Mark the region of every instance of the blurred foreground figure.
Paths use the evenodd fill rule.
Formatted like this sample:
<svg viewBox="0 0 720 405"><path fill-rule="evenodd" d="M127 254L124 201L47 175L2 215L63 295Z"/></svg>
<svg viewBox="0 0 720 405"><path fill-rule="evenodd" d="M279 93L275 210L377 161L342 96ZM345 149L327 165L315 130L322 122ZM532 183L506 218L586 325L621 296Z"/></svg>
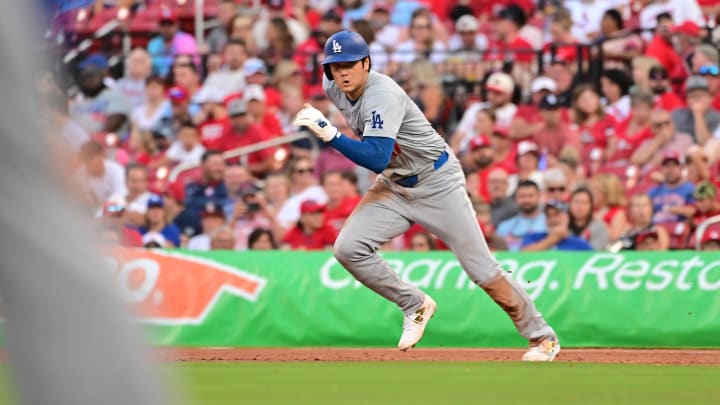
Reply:
<svg viewBox="0 0 720 405"><path fill-rule="evenodd" d="M40 116L32 98L33 90L32 73L41 61L32 59L38 47L31 42L30 17L39 10L30 10L29 2L2 2L0 6L0 36L7 39L0 44L0 95L2 101L0 135L0 234L2 238L0 245L0 292L5 313L10 365L16 394L21 404L92 405L160 404L157 385L141 355L140 341L129 324L111 286L111 274L86 243L90 238L79 225L83 223L64 198L58 175L50 176L49 146L38 123Z"/></svg>

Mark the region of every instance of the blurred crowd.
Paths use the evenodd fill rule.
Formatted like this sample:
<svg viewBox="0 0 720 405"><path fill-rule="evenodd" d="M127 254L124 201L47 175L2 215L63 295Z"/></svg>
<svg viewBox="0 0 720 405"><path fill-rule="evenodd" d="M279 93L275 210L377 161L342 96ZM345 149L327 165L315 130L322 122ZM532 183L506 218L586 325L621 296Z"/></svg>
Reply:
<svg viewBox="0 0 720 405"><path fill-rule="evenodd" d="M126 53L93 50L72 66L72 87L46 74L37 85L50 111L54 145L89 220L96 224L103 242L134 246L197 249L330 249L340 229L376 176L357 166L291 122L305 102L322 111L346 136L356 134L322 90L322 56L325 39L342 28L358 31L370 45L372 69L391 75L419 106L464 165L470 197L489 246L495 251L610 250L720 249L720 224L709 225L700 235L694 232L706 220L720 214L720 55L714 41L720 0L431 1L322 0L249 2L237 0L208 1L214 7L202 39L183 27L181 2L99 1L90 14L124 8L132 21L143 19L152 35L147 43ZM444 250L443 242L417 224L381 248L388 250Z"/></svg>

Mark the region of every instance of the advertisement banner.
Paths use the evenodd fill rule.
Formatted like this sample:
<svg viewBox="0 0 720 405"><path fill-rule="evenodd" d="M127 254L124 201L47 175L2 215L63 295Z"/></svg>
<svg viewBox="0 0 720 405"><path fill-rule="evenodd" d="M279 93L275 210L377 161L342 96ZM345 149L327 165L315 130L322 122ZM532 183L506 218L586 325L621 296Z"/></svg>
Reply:
<svg viewBox="0 0 720 405"><path fill-rule="evenodd" d="M396 306L359 284L335 260L330 252L202 252L129 249L114 251L106 257L114 282L137 313L137 321L145 323L152 343L163 345L230 347L235 346L395 346L401 332L402 314ZM504 269L520 282L535 301L539 310L555 329L565 347L720 347L720 254L688 252L576 253L572 252L498 253L497 257ZM476 285L470 281L453 255L448 252L410 253L382 253L400 277L432 295L439 305L422 341L422 347L522 347L526 345L505 313Z"/></svg>

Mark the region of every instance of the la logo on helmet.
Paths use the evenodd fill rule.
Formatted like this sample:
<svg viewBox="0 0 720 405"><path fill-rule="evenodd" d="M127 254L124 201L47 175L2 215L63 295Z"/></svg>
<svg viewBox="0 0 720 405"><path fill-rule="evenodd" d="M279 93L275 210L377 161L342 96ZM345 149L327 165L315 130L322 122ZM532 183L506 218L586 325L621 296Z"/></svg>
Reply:
<svg viewBox="0 0 720 405"><path fill-rule="evenodd" d="M342 47L340 43L336 40L333 40L332 49L334 53L338 53L342 52Z"/></svg>

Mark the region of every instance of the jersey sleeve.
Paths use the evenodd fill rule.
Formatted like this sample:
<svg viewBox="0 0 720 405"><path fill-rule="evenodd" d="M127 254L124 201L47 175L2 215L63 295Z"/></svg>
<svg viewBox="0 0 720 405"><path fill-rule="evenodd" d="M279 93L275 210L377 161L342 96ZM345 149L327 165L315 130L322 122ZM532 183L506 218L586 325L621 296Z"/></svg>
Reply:
<svg viewBox="0 0 720 405"><path fill-rule="evenodd" d="M389 91L369 94L363 106L363 113L364 123L363 136L380 137L384 137L396 139L404 117L405 103L401 98Z"/></svg>

